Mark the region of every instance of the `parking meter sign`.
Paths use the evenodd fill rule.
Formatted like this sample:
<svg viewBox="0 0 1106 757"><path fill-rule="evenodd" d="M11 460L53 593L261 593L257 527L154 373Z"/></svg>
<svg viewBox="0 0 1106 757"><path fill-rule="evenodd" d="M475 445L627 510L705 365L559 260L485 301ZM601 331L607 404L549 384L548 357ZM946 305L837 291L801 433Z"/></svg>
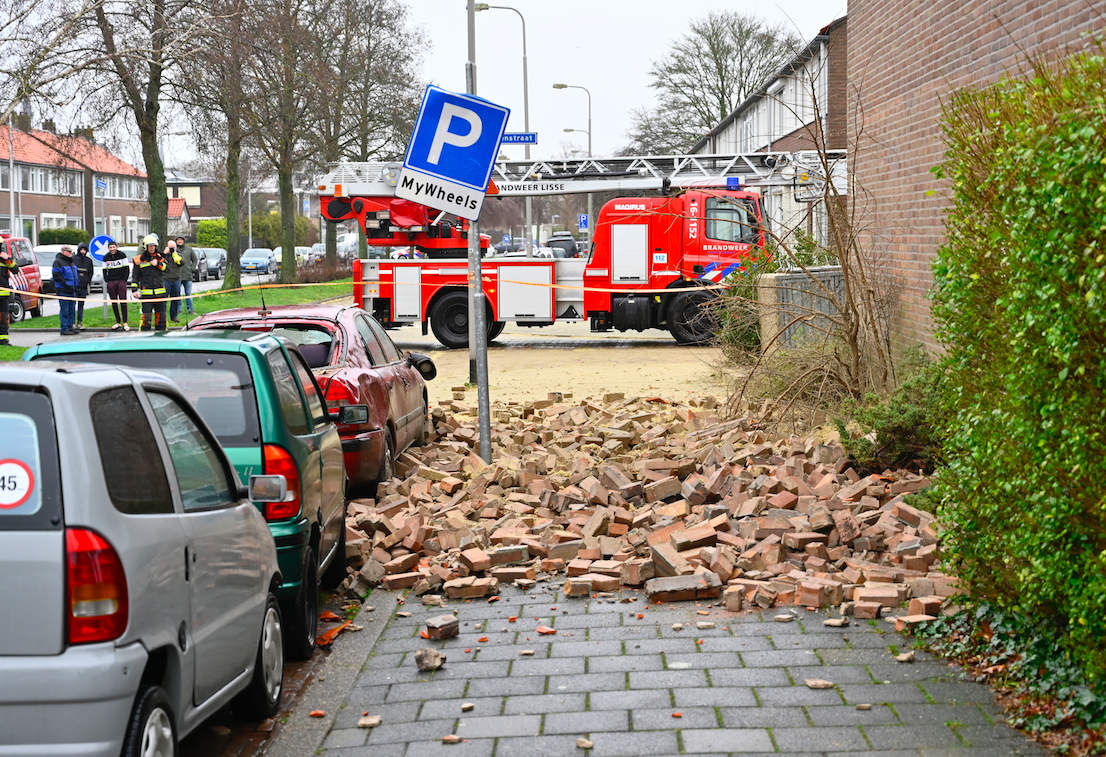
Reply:
<svg viewBox="0 0 1106 757"><path fill-rule="evenodd" d="M471 95L454 93L428 85L396 189L396 196L472 220L477 220L509 115L509 109Z"/></svg>

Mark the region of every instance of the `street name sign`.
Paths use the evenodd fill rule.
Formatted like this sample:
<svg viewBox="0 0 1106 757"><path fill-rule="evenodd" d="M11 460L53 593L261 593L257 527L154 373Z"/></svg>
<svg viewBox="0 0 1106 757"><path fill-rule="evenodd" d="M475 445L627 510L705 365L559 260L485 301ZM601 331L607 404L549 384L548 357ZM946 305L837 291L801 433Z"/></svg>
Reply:
<svg viewBox="0 0 1106 757"><path fill-rule="evenodd" d="M502 140L502 144L538 144L537 132L523 132L521 133L504 133Z"/></svg>

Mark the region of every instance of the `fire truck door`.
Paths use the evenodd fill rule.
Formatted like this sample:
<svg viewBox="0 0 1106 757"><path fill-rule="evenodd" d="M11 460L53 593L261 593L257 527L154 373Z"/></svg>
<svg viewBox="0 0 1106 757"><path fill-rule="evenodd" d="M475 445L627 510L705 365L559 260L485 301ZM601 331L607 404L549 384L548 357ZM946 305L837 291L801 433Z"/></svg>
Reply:
<svg viewBox="0 0 1106 757"><path fill-rule="evenodd" d="M647 282L649 277L649 227L647 223L641 224L614 224L610 227L611 237L611 284Z"/></svg>
<svg viewBox="0 0 1106 757"><path fill-rule="evenodd" d="M394 320L399 321L422 321L421 304L421 267L417 265L408 265L396 264L394 268Z"/></svg>

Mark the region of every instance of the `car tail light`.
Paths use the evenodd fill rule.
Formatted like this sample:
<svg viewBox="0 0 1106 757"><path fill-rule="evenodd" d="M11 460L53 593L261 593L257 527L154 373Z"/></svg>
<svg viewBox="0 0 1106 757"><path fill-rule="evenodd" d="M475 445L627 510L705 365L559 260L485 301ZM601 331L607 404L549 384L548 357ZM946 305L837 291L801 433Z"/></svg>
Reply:
<svg viewBox="0 0 1106 757"><path fill-rule="evenodd" d="M337 407L354 404L358 404L357 398L346 384L331 378L326 389L325 396L328 406Z"/></svg>
<svg viewBox="0 0 1106 757"><path fill-rule="evenodd" d="M96 533L82 529L68 529L66 533L68 614L68 637L71 644L91 643L112 640L122 635L126 628L129 616L128 592L125 573L119 556L111 545Z"/></svg>
<svg viewBox="0 0 1106 757"><path fill-rule="evenodd" d="M290 518L299 514L301 501L301 482L295 461L287 450L279 446L267 443L264 447L264 472L268 475L283 475L287 481L287 489L292 499L287 502L274 502L266 503L265 518L270 521Z"/></svg>

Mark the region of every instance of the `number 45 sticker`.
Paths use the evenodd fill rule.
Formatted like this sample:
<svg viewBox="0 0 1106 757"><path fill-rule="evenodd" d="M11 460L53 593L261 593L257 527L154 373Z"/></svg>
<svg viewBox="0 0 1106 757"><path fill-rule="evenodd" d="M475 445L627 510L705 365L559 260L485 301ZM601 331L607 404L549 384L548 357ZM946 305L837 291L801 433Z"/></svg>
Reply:
<svg viewBox="0 0 1106 757"><path fill-rule="evenodd" d="M30 497L34 489L34 476L30 468L22 461L11 459L0 460L0 510L17 508L26 502Z"/></svg>

